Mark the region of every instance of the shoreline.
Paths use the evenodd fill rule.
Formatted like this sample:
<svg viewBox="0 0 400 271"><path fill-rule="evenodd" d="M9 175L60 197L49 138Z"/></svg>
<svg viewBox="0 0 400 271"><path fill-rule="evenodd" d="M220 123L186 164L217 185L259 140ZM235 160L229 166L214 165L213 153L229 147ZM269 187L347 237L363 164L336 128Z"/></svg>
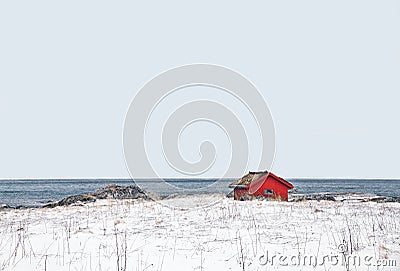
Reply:
<svg viewBox="0 0 400 271"><path fill-rule="evenodd" d="M288 202L296 203L297 202L318 202L322 201L335 202L357 202L364 203L368 202L381 203L400 203L400 197L396 197L382 196L368 193L352 192L339 192L335 193L329 192L319 192L321 193L299 194L290 193ZM218 196L233 200L232 196L230 196L224 193L198 193L176 194L166 196L162 196L153 194L149 194L143 191L148 196L147 200L155 202L162 202L166 200L181 198L182 199L199 196L197 197ZM92 193L88 194L82 194L72 195L59 201L47 201L41 205L27 206L22 205L16 206L11 206L4 204L0 204L0 211L24 210L33 209L47 209L56 207L58 206L50 206L70 198L88 195ZM86 201L76 200L77 201L70 204L65 204L66 207L71 206L80 206L86 204ZM139 198L127 198L109 197L106 199L115 200L135 200ZM265 201L269 202L277 200L259 199L246 200L249 201ZM98 198L93 200L94 201L102 200Z"/></svg>
<svg viewBox="0 0 400 271"><path fill-rule="evenodd" d="M45 181L37 181L37 180L22 182L15 181L3 182L0 181L0 208L11 207L15 208L38 207L58 201L70 196L80 194L89 193L107 185L115 184L123 186L127 186L135 184L129 179L121 180L109 179L99 180L95 178L86 182L81 180ZM363 192L366 194L372 194L384 197L400 198L400 181L382 181L382 183L367 181L357 181L329 180L322 182L308 179L306 180L289 180L294 184L295 188L290 194L301 194L309 198L314 196L314 194L323 194L330 193L334 194ZM153 192L161 197L165 197L175 193L184 194L215 193L228 193L233 190L228 188L232 179L221 180L216 183L209 179L183 179L179 180L173 179L170 181L171 187L160 186L158 181L151 181L142 187L150 189ZM334 190L338 193L332 193Z"/></svg>

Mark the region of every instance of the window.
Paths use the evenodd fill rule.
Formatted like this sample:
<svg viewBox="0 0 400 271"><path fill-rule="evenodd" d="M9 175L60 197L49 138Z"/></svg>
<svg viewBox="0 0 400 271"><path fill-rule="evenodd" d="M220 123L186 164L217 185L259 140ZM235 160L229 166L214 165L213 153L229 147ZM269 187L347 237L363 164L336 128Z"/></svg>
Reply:
<svg viewBox="0 0 400 271"><path fill-rule="evenodd" d="M264 190L264 195L272 195L273 194L273 190Z"/></svg>

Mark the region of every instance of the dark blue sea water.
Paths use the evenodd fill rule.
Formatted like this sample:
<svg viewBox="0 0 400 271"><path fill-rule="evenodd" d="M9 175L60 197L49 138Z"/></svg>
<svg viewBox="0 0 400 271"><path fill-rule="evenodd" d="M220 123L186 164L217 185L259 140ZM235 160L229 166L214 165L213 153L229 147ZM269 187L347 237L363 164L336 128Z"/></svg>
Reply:
<svg viewBox="0 0 400 271"><path fill-rule="evenodd" d="M38 179L34 180L0 180L0 205L19 206L40 206L50 201L56 201L68 196L91 192L99 188L110 184L129 185L135 183L130 179L50 179L43 180ZM295 193L302 194L320 193L324 192L337 193L351 193L355 192L368 193L384 196L400 197L400 180L387 180L381 179L377 180L367 179L297 179L288 179L295 187ZM235 179L225 179L215 182L215 179L168 179L169 183L177 187L192 190L182 190L180 194L191 193L189 194L204 193L228 193L232 190L227 187ZM160 180L146 180L147 185L151 186L151 191L162 196L167 196L177 192L175 188L167 189L160 185Z"/></svg>

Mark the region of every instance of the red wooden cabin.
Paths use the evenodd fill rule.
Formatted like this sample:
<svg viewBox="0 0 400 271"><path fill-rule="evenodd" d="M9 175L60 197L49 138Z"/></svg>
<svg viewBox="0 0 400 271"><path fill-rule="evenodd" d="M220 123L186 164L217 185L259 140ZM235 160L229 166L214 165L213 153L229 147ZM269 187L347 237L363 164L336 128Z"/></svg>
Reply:
<svg viewBox="0 0 400 271"><path fill-rule="evenodd" d="M243 199L245 195L250 196L256 197L261 196L288 201L288 190L294 188L293 185L282 178L270 172L264 171L259 172L249 172L249 173L230 185L229 187L234 188L234 199L239 200Z"/></svg>

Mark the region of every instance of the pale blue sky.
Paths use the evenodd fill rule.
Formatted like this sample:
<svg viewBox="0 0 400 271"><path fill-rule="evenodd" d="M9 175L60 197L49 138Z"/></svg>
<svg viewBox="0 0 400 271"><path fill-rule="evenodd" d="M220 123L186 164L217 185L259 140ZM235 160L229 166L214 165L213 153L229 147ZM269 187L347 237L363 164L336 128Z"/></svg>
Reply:
<svg viewBox="0 0 400 271"><path fill-rule="evenodd" d="M267 101L275 121L277 148L273 171L287 177L400 177L398 158L400 154L399 102L400 92L400 1L265 1L233 3L229 1L166 1L160 2L146 1L136 4L131 1L19 1L0 2L0 178L47 177L128 177L122 150L122 130L124 117L130 101L143 84L164 70L188 63L212 63L229 67L243 74L255 84Z"/></svg>

